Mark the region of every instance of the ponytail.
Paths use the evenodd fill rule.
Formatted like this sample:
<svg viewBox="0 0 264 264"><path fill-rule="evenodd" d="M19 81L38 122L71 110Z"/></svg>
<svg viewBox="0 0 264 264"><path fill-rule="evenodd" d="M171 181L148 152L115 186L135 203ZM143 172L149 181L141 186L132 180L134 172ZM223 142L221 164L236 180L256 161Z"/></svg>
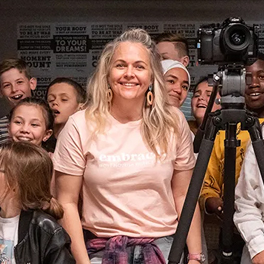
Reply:
<svg viewBox="0 0 264 264"><path fill-rule="evenodd" d="M49 202L49 206L42 207L42 210L47 213L54 217L57 220L61 219L63 216L64 212L62 207L57 200L53 197L52 196Z"/></svg>

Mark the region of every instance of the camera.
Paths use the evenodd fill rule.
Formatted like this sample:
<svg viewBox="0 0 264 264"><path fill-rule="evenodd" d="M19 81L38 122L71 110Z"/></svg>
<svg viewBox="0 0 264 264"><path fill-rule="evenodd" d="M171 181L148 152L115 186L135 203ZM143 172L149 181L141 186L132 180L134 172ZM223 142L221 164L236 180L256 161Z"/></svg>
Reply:
<svg viewBox="0 0 264 264"><path fill-rule="evenodd" d="M258 50L258 26L254 25L251 27L245 24L244 20L238 17L230 17L225 20L222 24L216 24L202 25L198 30L198 40L197 44L198 54L198 62L202 64L217 64L222 65L234 63L239 63L245 65L250 65L256 61L257 54Z"/></svg>

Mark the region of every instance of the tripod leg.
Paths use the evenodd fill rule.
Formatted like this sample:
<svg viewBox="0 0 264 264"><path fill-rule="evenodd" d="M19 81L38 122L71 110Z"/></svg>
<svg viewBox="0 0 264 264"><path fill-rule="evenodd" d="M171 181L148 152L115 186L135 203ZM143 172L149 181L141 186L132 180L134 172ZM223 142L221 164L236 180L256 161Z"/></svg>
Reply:
<svg viewBox="0 0 264 264"><path fill-rule="evenodd" d="M169 264L175 264L179 263L185 244L189 229L192 219L193 215L203 182L204 177L210 157L213 147L215 138L218 128L214 124L211 117L209 117L208 122L208 129L205 135L205 137L202 141L201 146L197 160L192 177L188 190L182 211L178 226L176 232L174 236L174 240L170 251L169 258Z"/></svg>
<svg viewBox="0 0 264 264"><path fill-rule="evenodd" d="M233 232L234 228L233 224L234 204L235 177L234 176L236 173L236 148L238 147L239 143L236 137L237 128L237 124L226 124L225 154L224 169L225 167L224 174L224 199L223 209L224 213L223 215L222 250L221 263L226 264L233 264Z"/></svg>

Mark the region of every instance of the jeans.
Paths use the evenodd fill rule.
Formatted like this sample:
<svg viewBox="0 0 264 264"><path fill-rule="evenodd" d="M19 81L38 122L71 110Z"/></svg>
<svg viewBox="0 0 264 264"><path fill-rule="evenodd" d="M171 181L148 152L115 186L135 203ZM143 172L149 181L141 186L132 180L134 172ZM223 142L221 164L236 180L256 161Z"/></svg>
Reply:
<svg viewBox="0 0 264 264"><path fill-rule="evenodd" d="M246 246L246 244L243 249L242 257L241 260L241 264L252 264L252 261L250 255Z"/></svg>
<svg viewBox="0 0 264 264"><path fill-rule="evenodd" d="M144 264L144 261L142 251L142 247L139 245L135 245L137 246L132 246L127 248L128 256L128 264ZM173 237L171 236L165 236L167 237L162 237L155 240L154 242L159 248L163 254L164 257L166 261L167 264L168 262L168 258L170 251L171 246L173 241ZM91 264L101 264L104 251L102 250L98 252L97 252L91 260ZM183 258L182 258L179 264L183 264Z"/></svg>

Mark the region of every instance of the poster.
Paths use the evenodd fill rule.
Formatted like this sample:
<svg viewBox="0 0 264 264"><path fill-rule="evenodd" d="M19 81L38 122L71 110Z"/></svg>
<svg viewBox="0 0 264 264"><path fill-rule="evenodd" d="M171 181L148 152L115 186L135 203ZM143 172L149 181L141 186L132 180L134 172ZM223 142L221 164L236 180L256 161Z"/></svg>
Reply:
<svg viewBox="0 0 264 264"><path fill-rule="evenodd" d="M153 38L160 33L165 32L169 32L181 34L188 39L190 56L189 70L191 75L192 86L203 76L217 72L219 66L215 65L197 65L197 32L201 24L196 22L176 22L153 22L95 23L19 23L17 29L17 42L18 56L25 60L30 68L32 75L38 79L38 85L35 93L39 96L45 96L45 90L50 81L57 77L68 77L75 80L85 87L88 79L93 72L97 64L98 59L102 50L107 43L115 38L128 28L141 28L146 30ZM259 44L260 50L264 51L264 24L259 24ZM247 23L247 25L253 26L253 23ZM211 24L209 22L202 24Z"/></svg>

